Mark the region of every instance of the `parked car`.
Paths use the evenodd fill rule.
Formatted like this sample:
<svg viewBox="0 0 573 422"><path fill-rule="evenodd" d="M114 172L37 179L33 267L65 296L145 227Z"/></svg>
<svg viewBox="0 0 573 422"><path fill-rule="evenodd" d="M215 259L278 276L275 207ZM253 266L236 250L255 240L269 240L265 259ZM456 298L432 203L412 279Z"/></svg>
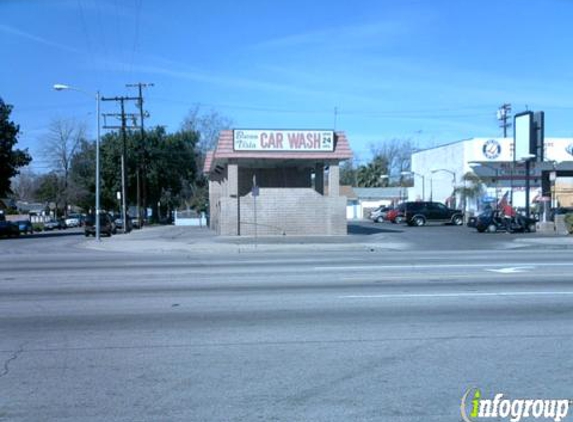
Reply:
<svg viewBox="0 0 573 422"><path fill-rule="evenodd" d="M131 219L132 221L132 227L136 229L140 229L142 225L142 221L139 217L135 217Z"/></svg>
<svg viewBox="0 0 573 422"><path fill-rule="evenodd" d="M478 215L476 219L475 227L479 233L487 232L485 231L492 233L500 231L517 232L535 232L537 220L518 214L512 217L504 215L503 213L498 210L488 210Z"/></svg>
<svg viewBox="0 0 573 422"><path fill-rule="evenodd" d="M106 213L100 213L99 216L100 230L100 234L110 236L116 232L116 228L114 223L110 215ZM91 235L96 236L96 232L95 215L88 215L85 220L84 231L85 236L87 237Z"/></svg>
<svg viewBox="0 0 573 422"><path fill-rule="evenodd" d="M404 218L404 203L402 203L393 208L386 213L385 220L391 222L391 223L400 224L403 222Z"/></svg>
<svg viewBox="0 0 573 422"><path fill-rule="evenodd" d="M19 220L14 223L18 225L19 233L22 234L27 234L25 233L33 234L34 232L33 226L30 220Z"/></svg>
<svg viewBox="0 0 573 422"><path fill-rule="evenodd" d="M18 225L12 222L3 220L0 220L0 237L6 236L7 237L15 237L19 236L20 232Z"/></svg>
<svg viewBox="0 0 573 422"><path fill-rule="evenodd" d="M369 216L370 219L375 222L381 222L385 219L387 212L391 210L393 208L386 206L380 206L371 212Z"/></svg>
<svg viewBox="0 0 573 422"><path fill-rule="evenodd" d="M123 218L119 217L114 219L115 227L116 225L116 230L121 231L123 231ZM132 221L131 216L130 218L128 214L126 221L127 219L126 232L130 232L132 229Z"/></svg>
<svg viewBox="0 0 573 422"><path fill-rule="evenodd" d="M79 215L71 214L65 219L65 223L67 227L71 228L80 227L81 225L81 216Z"/></svg>
<svg viewBox="0 0 573 422"><path fill-rule="evenodd" d="M408 225L415 226L422 226L428 223L437 223L459 225L463 225L463 212L460 210L448 208L444 204L437 202L420 201L418 202L406 202L404 205L404 220Z"/></svg>
<svg viewBox="0 0 573 422"><path fill-rule="evenodd" d="M57 229L60 230L66 229L67 227L65 223L64 219L57 219L55 220L51 220L47 222L44 223L43 228L45 231L49 231Z"/></svg>

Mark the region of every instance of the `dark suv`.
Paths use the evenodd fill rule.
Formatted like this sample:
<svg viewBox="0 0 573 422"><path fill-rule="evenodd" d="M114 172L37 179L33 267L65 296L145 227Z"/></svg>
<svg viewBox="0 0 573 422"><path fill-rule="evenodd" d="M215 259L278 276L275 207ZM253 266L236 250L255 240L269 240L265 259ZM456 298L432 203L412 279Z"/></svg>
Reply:
<svg viewBox="0 0 573 422"><path fill-rule="evenodd" d="M104 234L110 236L115 232L115 226L109 214L105 213L99 214L100 230L100 234ZM96 236L95 215L88 215L85 220L85 236L87 237L90 235Z"/></svg>
<svg viewBox="0 0 573 422"><path fill-rule="evenodd" d="M447 207L443 204L438 202L427 202L422 201L418 202L406 202L404 205L404 220L408 225L415 226L422 226L428 223L432 222L459 225L463 225L463 212L460 210L452 209Z"/></svg>

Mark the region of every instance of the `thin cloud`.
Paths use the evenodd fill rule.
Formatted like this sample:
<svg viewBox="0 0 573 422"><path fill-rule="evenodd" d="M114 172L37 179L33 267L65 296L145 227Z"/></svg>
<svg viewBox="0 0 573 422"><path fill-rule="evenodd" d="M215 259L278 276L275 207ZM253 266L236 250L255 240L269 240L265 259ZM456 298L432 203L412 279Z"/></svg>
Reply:
<svg viewBox="0 0 573 422"><path fill-rule="evenodd" d="M0 23L0 31L14 36L22 38L41 44L58 49L69 52L76 53L82 53L81 51L72 47L43 38L27 32L22 31L16 28L11 27Z"/></svg>
<svg viewBox="0 0 573 422"><path fill-rule="evenodd" d="M378 22L361 24L338 27L334 27L323 30L305 32L272 39L261 42L252 46L252 48L261 50L309 47L317 47L324 48L329 45L331 48L342 49L350 48L354 49L358 46L366 47L383 43L395 42L397 39L419 30L420 24L411 19L405 20L397 19Z"/></svg>
<svg viewBox="0 0 573 422"><path fill-rule="evenodd" d="M182 64L178 63L180 67L174 66L177 62L165 59L162 61L172 63L168 67L157 65L133 65L133 71L138 72L165 76L179 79L230 87L264 91L276 91L308 95L325 95L327 92L315 91L310 91L306 89L296 88L291 85L269 82L247 78L235 77L231 77L223 75L217 75L213 73L197 69L182 68ZM108 66L112 66L118 71L125 71L127 65L121 62L100 60L100 63Z"/></svg>

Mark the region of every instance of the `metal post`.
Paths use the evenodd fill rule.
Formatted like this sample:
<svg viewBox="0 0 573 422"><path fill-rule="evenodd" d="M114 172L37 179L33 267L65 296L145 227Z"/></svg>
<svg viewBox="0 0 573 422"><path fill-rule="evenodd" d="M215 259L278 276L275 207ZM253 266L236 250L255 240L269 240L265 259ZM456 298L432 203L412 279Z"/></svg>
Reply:
<svg viewBox="0 0 573 422"><path fill-rule="evenodd" d="M527 218L528 216L529 219L530 213L530 166L531 162L528 158L525 162L525 203L526 201L525 208L525 212Z"/></svg>
<svg viewBox="0 0 573 422"><path fill-rule="evenodd" d="M100 135L101 137L100 128L100 94L99 89L96 94L96 121L97 126L96 149L96 169L95 194L96 198L95 213L95 219L96 239L98 242L101 240L100 235L100 216L99 218L100 210Z"/></svg>
<svg viewBox="0 0 573 422"><path fill-rule="evenodd" d="M494 168L495 172L496 181L495 185L496 203L496 209L498 208L499 200L499 170L498 168Z"/></svg>
<svg viewBox="0 0 573 422"><path fill-rule="evenodd" d="M454 172L452 172L453 176L453 204L452 208L456 209L457 207L457 198L456 187L457 183L456 178L456 173Z"/></svg>
<svg viewBox="0 0 573 422"><path fill-rule="evenodd" d="M430 179L430 202L433 202L433 176L431 176Z"/></svg>
<svg viewBox="0 0 573 422"><path fill-rule="evenodd" d="M126 156L126 121L124 107L124 102L122 98L121 103L122 129L122 139L123 147L122 145L121 166L122 192L122 208L123 230L123 234L127 233L127 211L126 188L126 177L125 170L126 162L125 164Z"/></svg>

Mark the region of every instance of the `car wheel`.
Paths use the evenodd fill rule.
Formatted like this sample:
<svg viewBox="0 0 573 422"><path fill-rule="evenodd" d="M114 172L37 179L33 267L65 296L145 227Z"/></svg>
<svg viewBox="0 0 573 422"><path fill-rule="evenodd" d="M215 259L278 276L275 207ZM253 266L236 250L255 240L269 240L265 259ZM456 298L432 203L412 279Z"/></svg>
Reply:
<svg viewBox="0 0 573 422"><path fill-rule="evenodd" d="M84 233L85 237L89 237L89 233L87 232Z"/></svg>
<svg viewBox="0 0 573 422"><path fill-rule="evenodd" d="M463 224L463 220L462 216L458 215L455 215L452 220L452 223L455 225L459 226Z"/></svg>
<svg viewBox="0 0 573 422"><path fill-rule="evenodd" d="M404 222L404 218L401 216L399 216L395 218L395 223L398 224L402 224Z"/></svg>
<svg viewBox="0 0 573 422"><path fill-rule="evenodd" d="M485 231L485 229L483 228L477 228L477 231L480 233L484 233Z"/></svg>
<svg viewBox="0 0 573 422"><path fill-rule="evenodd" d="M379 217L375 219L376 224L377 223L380 223L384 220L380 217Z"/></svg>
<svg viewBox="0 0 573 422"><path fill-rule="evenodd" d="M413 225L418 226L424 226L426 222L425 218L421 216L416 216L412 219Z"/></svg>
<svg viewBox="0 0 573 422"><path fill-rule="evenodd" d="M489 233L495 233L497 230L497 228L495 224L490 224L489 226L488 224L487 231Z"/></svg>
<svg viewBox="0 0 573 422"><path fill-rule="evenodd" d="M534 223L530 223L532 224L529 224L528 228L528 232L532 233L536 232L536 224Z"/></svg>

